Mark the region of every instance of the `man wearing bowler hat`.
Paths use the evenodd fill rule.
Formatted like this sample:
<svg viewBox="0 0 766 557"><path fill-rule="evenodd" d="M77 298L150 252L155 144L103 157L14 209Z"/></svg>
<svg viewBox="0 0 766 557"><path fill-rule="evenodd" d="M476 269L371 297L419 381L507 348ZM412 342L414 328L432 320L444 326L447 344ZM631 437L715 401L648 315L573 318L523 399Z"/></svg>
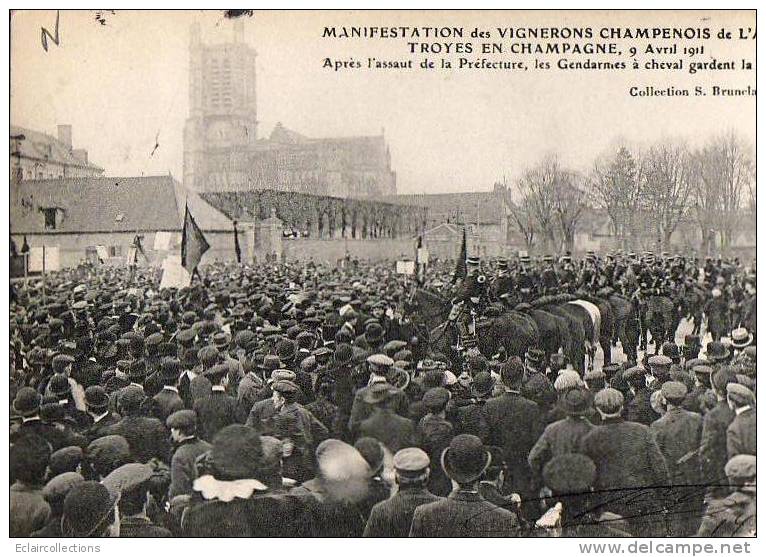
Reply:
<svg viewBox="0 0 766 557"><path fill-rule="evenodd" d="M109 398L104 388L99 385L94 385L87 388L85 394L86 410L91 419L90 425L85 429L83 433L89 443L94 440L106 434L105 430L119 421L121 417L109 409Z"/></svg>
<svg viewBox="0 0 766 557"><path fill-rule="evenodd" d="M459 486L445 499L417 507L414 515L410 532L410 537L513 537L518 535L518 520L515 514L486 501L479 492L478 485L491 462L491 454L478 437L468 434L462 434L455 437L442 454L442 465L446 473Z"/></svg>
<svg viewBox="0 0 766 557"><path fill-rule="evenodd" d="M238 422L239 418L237 402L235 398L226 393L226 386L230 369L229 365L225 363L220 363L202 372L203 376L210 381L212 386L209 394L196 400L193 409L197 414L201 427L200 436L210 443L218 431L224 427Z"/></svg>
<svg viewBox="0 0 766 557"><path fill-rule="evenodd" d="M184 403L178 391L177 384L180 375L181 369L180 361L174 358L167 358L161 364L160 373L163 386L159 393L155 394L152 398L152 410L154 416L164 423L168 416L174 412L184 408Z"/></svg>

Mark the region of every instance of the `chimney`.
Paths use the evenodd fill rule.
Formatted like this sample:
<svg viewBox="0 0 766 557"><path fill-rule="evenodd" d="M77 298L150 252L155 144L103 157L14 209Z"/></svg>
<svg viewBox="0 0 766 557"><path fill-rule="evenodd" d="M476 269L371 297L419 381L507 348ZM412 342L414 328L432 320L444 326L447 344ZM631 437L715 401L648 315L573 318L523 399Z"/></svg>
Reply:
<svg viewBox="0 0 766 557"><path fill-rule="evenodd" d="M72 125L58 125L58 140L65 145L71 150L72 146Z"/></svg>
<svg viewBox="0 0 766 557"><path fill-rule="evenodd" d="M85 149L73 149L72 151L72 155L77 159L84 163L84 164L88 164L88 151Z"/></svg>

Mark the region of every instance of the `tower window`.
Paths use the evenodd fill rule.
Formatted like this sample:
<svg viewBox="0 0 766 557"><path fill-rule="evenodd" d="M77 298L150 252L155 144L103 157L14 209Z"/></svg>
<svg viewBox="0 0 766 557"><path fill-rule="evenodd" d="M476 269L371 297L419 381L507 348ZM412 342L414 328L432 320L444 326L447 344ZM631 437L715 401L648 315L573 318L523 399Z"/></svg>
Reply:
<svg viewBox="0 0 766 557"><path fill-rule="evenodd" d="M46 230L51 230L56 229L56 208L41 208L44 218L44 226Z"/></svg>

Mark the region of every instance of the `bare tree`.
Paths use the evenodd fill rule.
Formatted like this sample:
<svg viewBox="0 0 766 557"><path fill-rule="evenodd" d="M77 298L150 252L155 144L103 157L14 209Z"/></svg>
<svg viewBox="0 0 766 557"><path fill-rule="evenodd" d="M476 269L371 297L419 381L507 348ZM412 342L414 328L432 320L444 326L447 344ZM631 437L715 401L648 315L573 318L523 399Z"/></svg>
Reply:
<svg viewBox="0 0 766 557"><path fill-rule="evenodd" d="M663 142L651 146L641 161L640 176L643 202L648 211L647 215L654 228L657 243L663 249L669 249L671 236L686 214L689 207L693 181L692 176L693 172L692 159L687 144L680 142Z"/></svg>
<svg viewBox="0 0 766 557"><path fill-rule="evenodd" d="M554 212L561 238L562 249L572 251L574 246L576 228L585 207L586 193L582 186L582 178L577 174L571 171L559 169L555 183L554 198Z"/></svg>
<svg viewBox="0 0 766 557"><path fill-rule="evenodd" d="M754 175L754 167L752 155L752 149L744 139L734 131L730 131L712 139L704 149L705 157L703 180L707 181L716 186L719 193L719 201L718 228L720 235L722 251L727 249L732 245L733 233L741 222L739 217L742 207L743 195L749 191Z"/></svg>
<svg viewBox="0 0 766 557"><path fill-rule="evenodd" d="M519 204L509 203L510 213L510 218L516 226L523 237L527 251L531 251L535 243L538 230L536 220L527 198L522 198Z"/></svg>
<svg viewBox="0 0 766 557"><path fill-rule="evenodd" d="M560 170L560 166L556 155L548 155L539 163L526 171L517 182L517 192L520 199L518 205L528 212L528 218L533 219L542 238L544 251L550 251L556 244L556 229L557 225L555 211L555 196L556 184Z"/></svg>
<svg viewBox="0 0 766 557"><path fill-rule="evenodd" d="M614 153L603 155L595 161L587 183L596 205L607 213L620 246L624 249L629 249L633 247L633 238L636 232L636 223L641 205L642 183L639 179L638 167L634 157L628 148L622 144Z"/></svg>

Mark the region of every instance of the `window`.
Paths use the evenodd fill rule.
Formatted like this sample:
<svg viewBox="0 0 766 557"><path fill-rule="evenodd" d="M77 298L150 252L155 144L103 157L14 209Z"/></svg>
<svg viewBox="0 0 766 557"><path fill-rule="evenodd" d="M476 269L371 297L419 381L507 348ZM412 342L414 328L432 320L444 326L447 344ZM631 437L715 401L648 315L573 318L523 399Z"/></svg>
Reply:
<svg viewBox="0 0 766 557"><path fill-rule="evenodd" d="M44 223L45 229L56 229L56 208L42 208L41 210L44 216Z"/></svg>

